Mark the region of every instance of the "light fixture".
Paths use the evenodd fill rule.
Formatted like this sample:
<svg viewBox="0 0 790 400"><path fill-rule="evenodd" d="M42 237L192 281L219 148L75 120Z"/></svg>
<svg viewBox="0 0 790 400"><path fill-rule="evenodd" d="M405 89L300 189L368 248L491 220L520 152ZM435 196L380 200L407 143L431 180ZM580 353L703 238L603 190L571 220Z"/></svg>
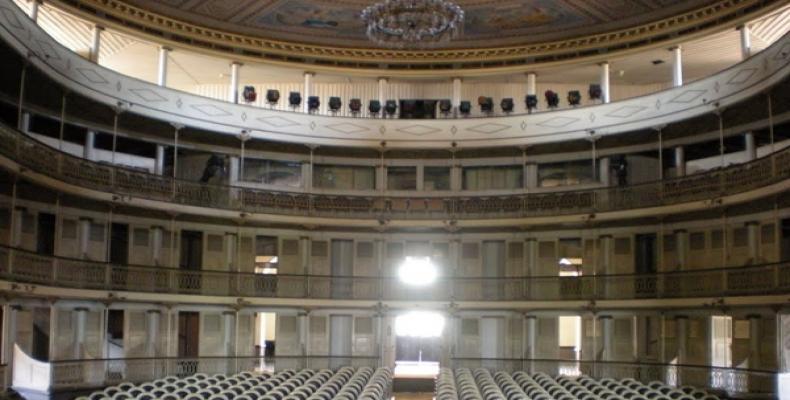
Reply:
<svg viewBox="0 0 790 400"><path fill-rule="evenodd" d="M444 0L385 0L365 8L361 13L361 17L367 28L366 32L369 39L381 46L387 47L400 48L430 47L447 42L459 34L465 17L464 11L457 4Z"/></svg>
<svg viewBox="0 0 790 400"><path fill-rule="evenodd" d="M434 282L437 278L438 272L435 266L431 261L429 257L415 257L407 256L403 263L400 266L398 272L399 279L405 284L417 286L425 286Z"/></svg>
<svg viewBox="0 0 790 400"><path fill-rule="evenodd" d="M415 311L397 316L395 320L395 332L396 336L419 337L428 338L441 336L445 323L444 317L440 314L435 312Z"/></svg>

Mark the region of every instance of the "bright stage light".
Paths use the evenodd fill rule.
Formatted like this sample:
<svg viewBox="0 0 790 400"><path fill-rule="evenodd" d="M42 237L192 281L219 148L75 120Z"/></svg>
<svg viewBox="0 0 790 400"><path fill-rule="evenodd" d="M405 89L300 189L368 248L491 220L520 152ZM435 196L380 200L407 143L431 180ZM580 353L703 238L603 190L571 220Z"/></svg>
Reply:
<svg viewBox="0 0 790 400"><path fill-rule="evenodd" d="M437 279L438 271L431 261L429 257L406 257L405 261L400 265L398 273L399 277L402 282L410 285L423 286L433 283Z"/></svg>
<svg viewBox="0 0 790 400"><path fill-rule="evenodd" d="M426 338L431 337L437 337L441 335L444 327L445 322L444 318L441 314L433 312L426 312L417 311L397 316L395 322L395 328L396 336L422 337Z"/></svg>

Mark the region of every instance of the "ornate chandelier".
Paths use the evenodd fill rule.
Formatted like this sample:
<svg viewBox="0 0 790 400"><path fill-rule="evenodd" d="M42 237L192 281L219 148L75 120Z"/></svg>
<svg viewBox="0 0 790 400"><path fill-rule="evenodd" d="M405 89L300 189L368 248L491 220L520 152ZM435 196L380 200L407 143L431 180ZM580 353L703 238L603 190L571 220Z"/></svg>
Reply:
<svg viewBox="0 0 790 400"><path fill-rule="evenodd" d="M367 36L374 42L381 46L396 48L432 47L447 42L458 35L464 20L464 12L457 4L443 0L386 0L365 8L362 12L361 16L367 27Z"/></svg>

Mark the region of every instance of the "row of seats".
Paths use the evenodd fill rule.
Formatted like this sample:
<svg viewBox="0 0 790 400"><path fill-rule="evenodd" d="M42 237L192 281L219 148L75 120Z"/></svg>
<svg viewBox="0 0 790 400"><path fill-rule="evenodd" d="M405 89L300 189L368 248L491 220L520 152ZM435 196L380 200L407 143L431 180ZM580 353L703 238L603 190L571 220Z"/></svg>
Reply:
<svg viewBox="0 0 790 400"><path fill-rule="evenodd" d="M497 371L492 375L489 370L480 368L473 371L463 367L454 371L443 367L437 377L435 396L437 400L720 400L717 396L700 389L689 386L675 387L656 380L646 384L631 378L620 380L609 378L598 380L583 375L578 377L564 376L552 377L547 374L540 372L531 375L521 370L512 374L504 371Z"/></svg>
<svg viewBox="0 0 790 400"><path fill-rule="evenodd" d="M385 400L391 391L392 373L387 367L375 370L369 366L356 369L352 367L342 367L335 371L326 369L318 370L284 370L274 374L245 372L229 376L218 374L210 376L202 373L182 378L171 376L137 385L128 382L106 388L76 400L333 400Z"/></svg>

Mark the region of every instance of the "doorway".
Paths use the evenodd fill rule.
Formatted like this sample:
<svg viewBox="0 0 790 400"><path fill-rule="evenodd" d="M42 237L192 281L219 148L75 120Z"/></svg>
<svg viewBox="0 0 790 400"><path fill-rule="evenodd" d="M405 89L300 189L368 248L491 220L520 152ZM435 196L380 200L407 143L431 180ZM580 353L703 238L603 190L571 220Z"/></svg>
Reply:
<svg viewBox="0 0 790 400"><path fill-rule="evenodd" d="M639 234L635 236L635 250L634 257L635 273L642 276L637 276L634 289L637 297L651 297L655 296L656 283L657 261L658 254L657 251L657 235L653 233L649 234Z"/></svg>
<svg viewBox="0 0 790 400"><path fill-rule="evenodd" d="M178 352L177 354L179 358L195 358L199 356L199 328L200 330L199 316L199 312L185 312L183 311L178 313Z"/></svg>
<svg viewBox="0 0 790 400"><path fill-rule="evenodd" d="M107 327L106 331L107 339L107 349L106 353L108 358L112 359L117 358L123 358L125 354L124 349L124 328L125 314L124 310L110 309L107 314Z"/></svg>
<svg viewBox="0 0 790 400"><path fill-rule="evenodd" d="M48 308L37 307L33 309L33 329L31 355L36 360L45 362L49 361L50 323L50 317L51 309Z"/></svg>
<svg viewBox="0 0 790 400"><path fill-rule="evenodd" d="M432 312L412 312L396 316L395 323L395 340L396 344L395 363L395 377L433 377L438 374L442 348L442 333L444 329L445 321L444 317L440 314Z"/></svg>
<svg viewBox="0 0 790 400"><path fill-rule="evenodd" d="M55 231L56 219L55 215L47 213L39 213L37 223L37 253L44 255L54 255L55 245Z"/></svg>
<svg viewBox="0 0 790 400"><path fill-rule="evenodd" d="M202 244L203 240L203 233L199 231L182 230L180 238L181 240L181 247L179 267L184 270L195 271L201 270L202 260L202 254L203 248Z"/></svg>
<svg viewBox="0 0 790 400"><path fill-rule="evenodd" d="M129 234L129 227L127 224L111 223L110 246L110 254L109 259L110 263L117 265L128 265Z"/></svg>

